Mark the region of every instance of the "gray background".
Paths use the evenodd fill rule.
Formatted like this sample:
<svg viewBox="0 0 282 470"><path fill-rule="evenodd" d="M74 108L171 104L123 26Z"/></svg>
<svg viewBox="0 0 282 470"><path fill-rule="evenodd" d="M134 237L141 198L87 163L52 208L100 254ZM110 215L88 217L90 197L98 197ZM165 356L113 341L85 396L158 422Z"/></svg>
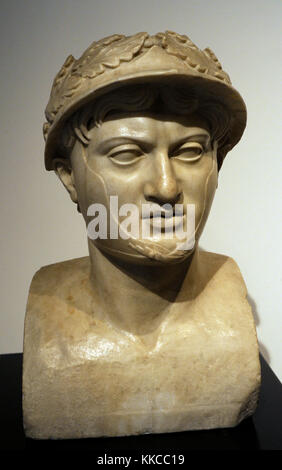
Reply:
<svg viewBox="0 0 282 470"><path fill-rule="evenodd" d="M239 265L246 282L254 311L261 351L277 375L282 379L281 330L281 158L279 154L281 135L278 125L281 121L280 108L281 51L280 42L282 7L280 0L173 0L114 1L66 0L10 0L1 2L1 194L1 302L0 353L22 352L24 315L29 286L33 275L41 266L87 254L86 233L82 219L54 174L45 172L43 164L44 145L42 135L43 112L48 100L52 80L66 58L71 52L77 58L92 41L114 33L131 34L142 30L152 33L169 29L189 36L201 49L208 46L213 49L246 102L248 110L248 126L242 140L226 159L219 177L219 185L212 210L201 244L204 249L233 256Z"/></svg>

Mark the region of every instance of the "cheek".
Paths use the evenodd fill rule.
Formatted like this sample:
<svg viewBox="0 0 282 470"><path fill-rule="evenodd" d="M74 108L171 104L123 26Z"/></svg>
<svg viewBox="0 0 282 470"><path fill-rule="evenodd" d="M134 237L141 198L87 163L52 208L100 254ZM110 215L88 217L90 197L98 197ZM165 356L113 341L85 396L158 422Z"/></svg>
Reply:
<svg viewBox="0 0 282 470"><path fill-rule="evenodd" d="M195 203L199 202L203 199L206 192L210 190L213 186L217 184L217 168L216 159L214 159L212 155L207 155L198 163L194 165L190 165L186 167L178 168L177 172L180 177L179 179L182 180L182 185L185 195L190 199L191 203Z"/></svg>
<svg viewBox="0 0 282 470"><path fill-rule="evenodd" d="M74 173L74 178L81 212L86 222L90 222L87 213L88 207L96 202L102 204L108 209L110 206L110 196L118 196L118 206L130 202L136 202L136 190L138 183L138 174L125 171L119 172L107 161L97 160L93 156L87 157L87 149L81 148L72 153L72 166Z"/></svg>
<svg viewBox="0 0 282 470"><path fill-rule="evenodd" d="M209 172L205 177L202 183L202 191L197 203L196 208L196 229L199 237L204 227L208 217L211 207L217 186L218 171L217 166L217 162L214 158L212 167Z"/></svg>
<svg viewBox="0 0 282 470"><path fill-rule="evenodd" d="M213 200L217 186L218 179L218 175L217 162L215 161L212 169L208 176L207 176L205 184L205 193L204 200L202 203L202 210L204 213L204 211L208 214L210 210Z"/></svg>
<svg viewBox="0 0 282 470"><path fill-rule="evenodd" d="M81 144L78 149L75 145L71 156L71 160L74 176L74 180L76 188L80 209L85 220L87 220L87 211L89 206L94 203L101 203L107 206L107 194L105 184L103 179L99 173L94 168L90 167L87 161L87 150Z"/></svg>
<svg viewBox="0 0 282 470"><path fill-rule="evenodd" d="M140 167L128 167L120 168L112 163L107 157L93 157L90 155L88 162L86 162L87 169L89 174L88 179L88 186L93 185L92 182L98 183L97 187L103 187L103 193L109 202L110 196L118 196L119 200L119 205L130 202L133 203L138 203L138 202L142 188L142 178L140 178ZM101 191L97 189L97 197L101 197Z"/></svg>
<svg viewBox="0 0 282 470"><path fill-rule="evenodd" d="M211 154L201 161L199 165L187 169L187 177L183 183L185 204L194 204L195 208L196 226L200 224L203 218L206 220L208 214L212 203L217 185L217 164L216 159Z"/></svg>
<svg viewBox="0 0 282 470"><path fill-rule="evenodd" d="M106 168L101 171L100 175L103 179L106 188L109 195L114 195L118 194L122 197L127 195L128 198L132 191L137 189L140 176L136 171L128 171L125 169L121 170L111 167L110 168Z"/></svg>

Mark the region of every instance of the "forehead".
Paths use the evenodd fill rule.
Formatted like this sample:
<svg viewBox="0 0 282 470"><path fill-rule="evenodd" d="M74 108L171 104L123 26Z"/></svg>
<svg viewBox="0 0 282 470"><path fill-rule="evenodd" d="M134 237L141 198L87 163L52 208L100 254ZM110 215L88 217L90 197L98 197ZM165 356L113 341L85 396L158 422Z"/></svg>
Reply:
<svg viewBox="0 0 282 470"><path fill-rule="evenodd" d="M137 114L133 114L121 115L107 119L97 127L93 127L91 131L91 140L97 145L110 138L123 137L130 138L156 140L160 139L167 140L188 136L200 132L209 135L208 125L206 121L198 115L194 114L186 116L169 114L161 115L155 115Z"/></svg>

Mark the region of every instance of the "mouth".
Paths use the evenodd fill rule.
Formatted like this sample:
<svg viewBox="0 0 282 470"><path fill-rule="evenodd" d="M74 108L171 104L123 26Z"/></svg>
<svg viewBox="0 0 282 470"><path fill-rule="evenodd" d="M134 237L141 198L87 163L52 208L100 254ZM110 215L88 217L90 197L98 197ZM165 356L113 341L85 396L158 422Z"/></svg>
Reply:
<svg viewBox="0 0 282 470"><path fill-rule="evenodd" d="M150 229L154 229L159 233L164 233L162 232L169 233L182 229L183 231L186 221L186 217L183 211L179 211L174 208L170 210L166 210L160 207L158 210L153 213L143 214L142 221L145 224L150 226Z"/></svg>
<svg viewBox="0 0 282 470"><path fill-rule="evenodd" d="M153 203L151 204L144 204L142 207L142 217L145 218L152 218L155 216L157 216L165 218L170 218L176 216L183 216L183 214L185 214L184 206L181 205L183 204L177 204L177 205L173 207L169 204L166 204L162 206L161 206L157 204Z"/></svg>

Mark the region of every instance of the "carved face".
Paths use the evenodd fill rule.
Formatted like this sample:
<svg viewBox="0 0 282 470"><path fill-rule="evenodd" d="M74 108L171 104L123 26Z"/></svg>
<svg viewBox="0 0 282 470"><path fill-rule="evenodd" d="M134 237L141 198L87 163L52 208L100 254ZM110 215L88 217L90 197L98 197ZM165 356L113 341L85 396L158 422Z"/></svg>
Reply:
<svg viewBox="0 0 282 470"><path fill-rule="evenodd" d="M160 208L169 203L174 208L178 204L183 204L183 221L185 226L187 203L195 206L195 239L197 243L207 218L217 185L216 143L213 147L207 125L203 119L193 114L186 117L174 115L135 114L122 115L106 120L98 127L93 127L90 133L90 143L86 148L78 140L71 153L72 178L81 211L87 223L91 218L86 214L90 205L100 203L107 209L107 238L90 241L100 249L120 258L142 263L151 263L153 259L163 263L183 261L192 251L175 249L180 244L176 236L168 239L162 231L155 237L144 239L141 234L137 237L133 236L126 240L119 236L116 240L110 238L110 196L118 196L118 205L133 204L139 209L140 228L145 216L142 212L142 205L154 202ZM174 213L169 222L174 228L182 219ZM120 225L125 216L119 216L118 222ZM163 223L162 216L158 222Z"/></svg>

